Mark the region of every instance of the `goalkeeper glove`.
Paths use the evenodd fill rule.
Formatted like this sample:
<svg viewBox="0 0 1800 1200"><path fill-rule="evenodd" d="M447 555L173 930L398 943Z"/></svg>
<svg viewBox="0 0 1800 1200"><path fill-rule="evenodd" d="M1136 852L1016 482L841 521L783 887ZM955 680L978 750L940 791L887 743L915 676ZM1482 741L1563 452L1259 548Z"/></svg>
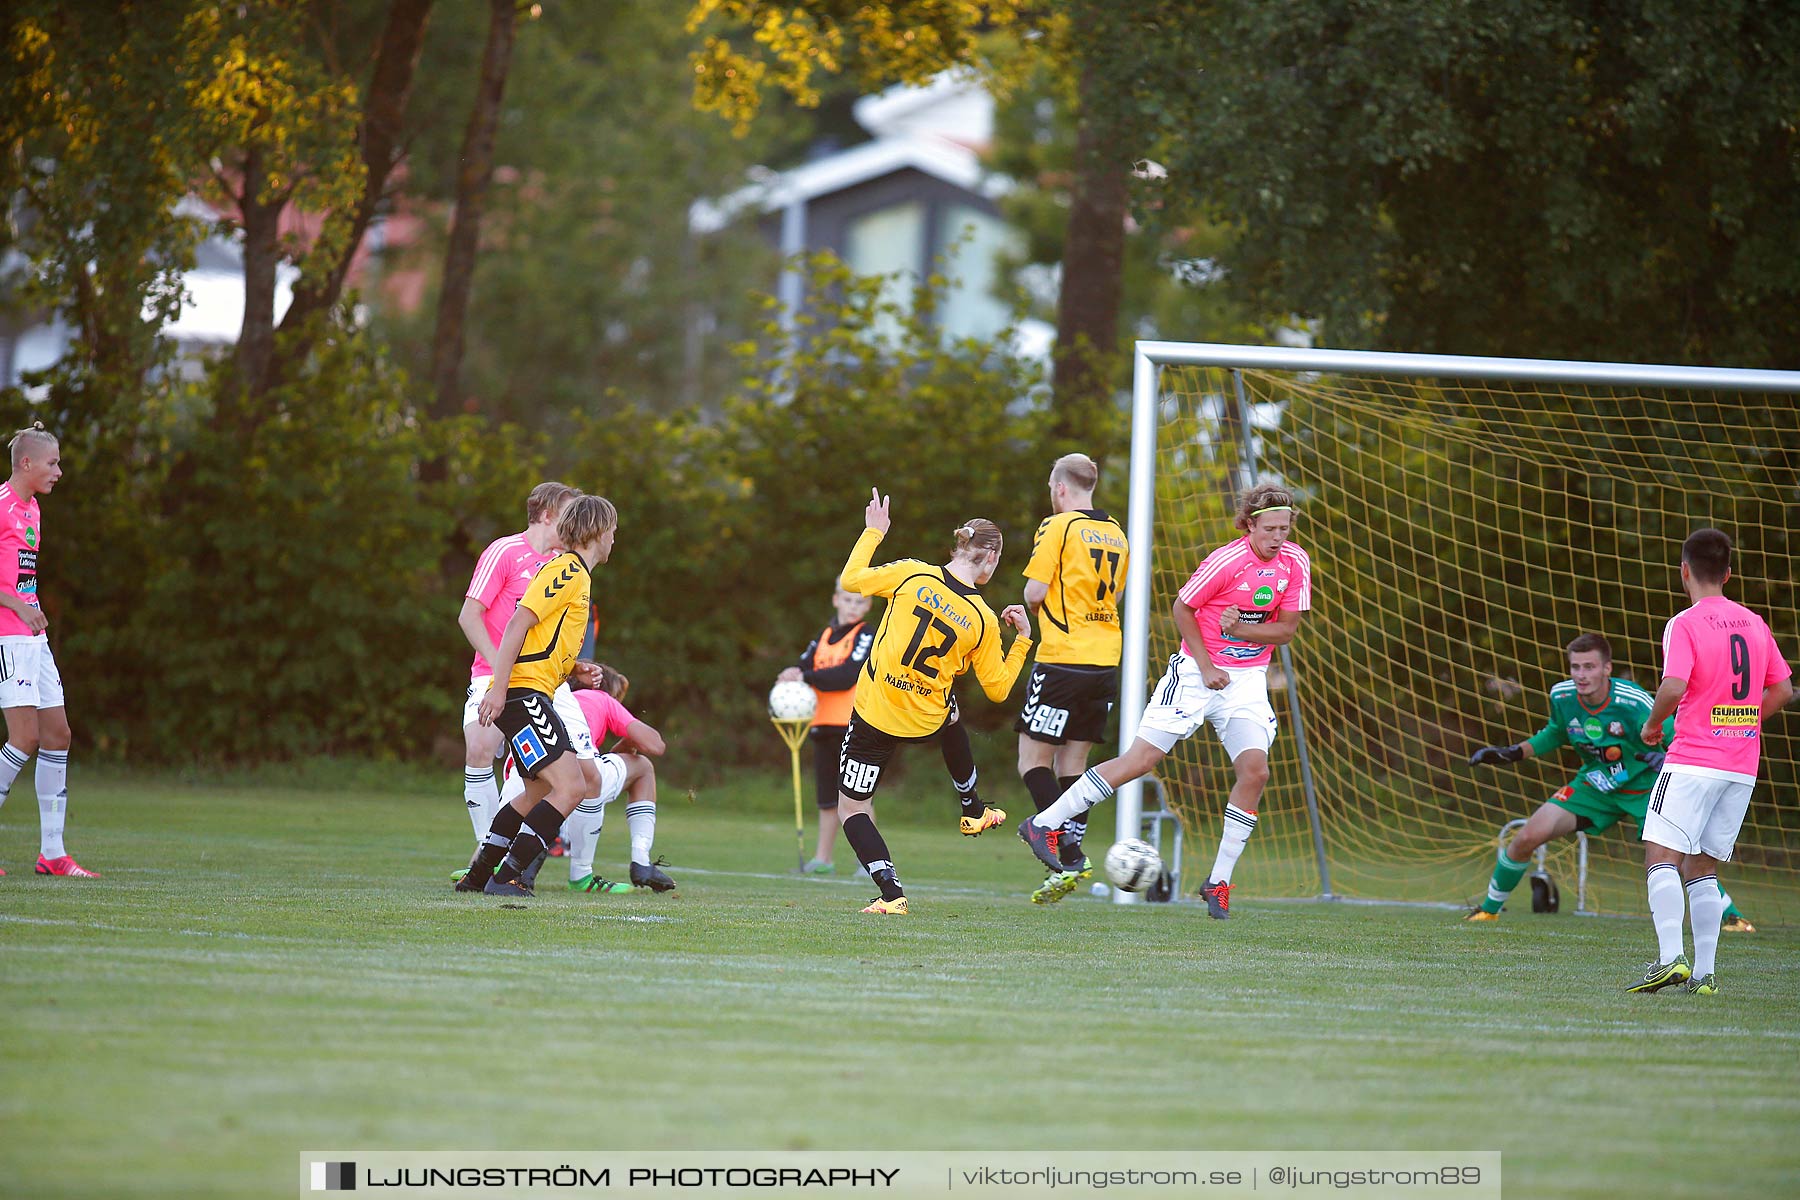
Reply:
<svg viewBox="0 0 1800 1200"><path fill-rule="evenodd" d="M1470 765L1484 765L1497 762L1516 763L1522 760L1524 756L1523 746L1517 744L1501 747L1483 747L1470 756L1469 761Z"/></svg>
<svg viewBox="0 0 1800 1200"><path fill-rule="evenodd" d="M1646 764L1651 768L1660 771L1666 757L1666 751L1658 749L1640 753L1636 755L1637 760Z"/></svg>

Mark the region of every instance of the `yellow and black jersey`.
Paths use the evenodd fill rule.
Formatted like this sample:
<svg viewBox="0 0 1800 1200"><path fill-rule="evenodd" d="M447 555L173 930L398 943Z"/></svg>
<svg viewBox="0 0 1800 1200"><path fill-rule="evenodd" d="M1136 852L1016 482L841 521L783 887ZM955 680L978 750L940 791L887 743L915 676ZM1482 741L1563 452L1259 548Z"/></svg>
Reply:
<svg viewBox="0 0 1800 1200"><path fill-rule="evenodd" d="M1129 554L1127 540L1117 521L1100 510L1073 510L1045 518L1036 531L1031 558L1024 571L1025 578L1046 584L1049 589L1039 613L1041 642L1036 655L1039 663L1106 666L1119 664L1122 644L1118 600L1126 576Z"/></svg>
<svg viewBox="0 0 1800 1200"><path fill-rule="evenodd" d="M527 688L552 695L569 675L583 642L590 607L591 575L581 556L566 551L542 566L536 573L517 605L535 615L537 622L527 634L509 679L510 688Z"/></svg>
<svg viewBox="0 0 1800 1200"><path fill-rule="evenodd" d="M908 738L928 736L943 727L949 715L952 681L972 667L985 693L996 702L1005 700L1024 665L1032 643L1028 637L1016 637L1008 653L1001 654L999 620L973 586L963 584L942 567L915 560L903 560L872 568L869 562L883 535L875 529L865 529L840 574L844 589L862 594L890 598L855 692L854 710L861 719L890 736Z"/></svg>

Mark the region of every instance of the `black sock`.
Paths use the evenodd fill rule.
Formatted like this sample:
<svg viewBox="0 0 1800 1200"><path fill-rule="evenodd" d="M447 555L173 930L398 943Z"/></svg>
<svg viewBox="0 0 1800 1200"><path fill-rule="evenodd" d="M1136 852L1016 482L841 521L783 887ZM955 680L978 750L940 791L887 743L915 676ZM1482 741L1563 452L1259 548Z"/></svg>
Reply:
<svg viewBox="0 0 1800 1200"><path fill-rule="evenodd" d="M1082 857L1081 844L1085 835L1090 809L1070 819L1063 827L1063 837L1061 845L1065 865L1078 866ZM1081 775L1065 777L1059 777L1059 784L1064 792L1081 780Z"/></svg>
<svg viewBox="0 0 1800 1200"><path fill-rule="evenodd" d="M523 819L524 827L514 839L504 860L494 875L498 881L507 882L522 878L536 860L547 854L548 848L560 830L563 819L560 813L547 801L540 801Z"/></svg>
<svg viewBox="0 0 1800 1200"><path fill-rule="evenodd" d="M1051 768L1042 766L1028 769L1022 777L1037 812L1043 812L1060 797L1057 778Z"/></svg>
<svg viewBox="0 0 1800 1200"><path fill-rule="evenodd" d="M869 815L865 813L858 813L844 819L842 823L843 833L862 864L880 888L883 899L892 900L904 895L903 889L899 883L884 840Z"/></svg>
<svg viewBox="0 0 1800 1200"><path fill-rule="evenodd" d="M945 727L939 736L942 757L958 795L962 816L980 817L986 807L977 794L978 775L968 735L963 726L958 722Z"/></svg>
<svg viewBox="0 0 1800 1200"><path fill-rule="evenodd" d="M497 812L486 835L472 860L466 877L483 885L500 864L522 824L523 818L511 804L503 804Z"/></svg>

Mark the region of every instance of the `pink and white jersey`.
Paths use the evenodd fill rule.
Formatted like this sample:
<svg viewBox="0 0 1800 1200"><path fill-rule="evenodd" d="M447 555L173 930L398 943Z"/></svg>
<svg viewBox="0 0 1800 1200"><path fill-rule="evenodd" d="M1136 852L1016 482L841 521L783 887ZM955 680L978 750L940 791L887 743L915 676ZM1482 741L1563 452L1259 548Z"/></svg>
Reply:
<svg viewBox="0 0 1800 1200"><path fill-rule="evenodd" d="M585 689L574 692L575 698L587 720L595 745L599 746L607 735L624 736L635 718L621 703L606 692L595 689Z"/></svg>
<svg viewBox="0 0 1800 1200"><path fill-rule="evenodd" d="M539 568L557 556L557 551L536 552L522 533L496 539L482 552L465 595L484 605L483 623L492 641L497 647L521 597ZM476 653L472 661L471 678L493 675L491 666L482 654Z"/></svg>
<svg viewBox="0 0 1800 1200"><path fill-rule="evenodd" d="M1257 556L1246 536L1215 550L1202 562L1178 594L1181 601L1194 609L1206 652L1214 665L1225 668L1253 667L1268 663L1274 648L1230 637L1221 633L1219 615L1228 607L1238 607L1246 623L1257 624L1272 620L1281 612L1310 610L1310 559L1293 541L1284 542L1271 561ZM1184 640L1182 653L1198 658Z"/></svg>
<svg viewBox="0 0 1800 1200"><path fill-rule="evenodd" d="M1682 679L1688 684L1676 710L1673 742L1668 749L1667 765L1701 767L1754 778L1758 770L1761 740L1760 705L1764 689L1791 675L1791 667L1782 656L1766 623L1754 612L1722 596L1708 596L1669 620L1663 634L1664 677Z"/></svg>
<svg viewBox="0 0 1800 1200"><path fill-rule="evenodd" d="M32 608L40 608L37 590L37 561L41 543L40 508L35 496L21 501L8 483L0 483L0 589L17 597ZM35 636L22 619L10 609L0 607L0 636Z"/></svg>

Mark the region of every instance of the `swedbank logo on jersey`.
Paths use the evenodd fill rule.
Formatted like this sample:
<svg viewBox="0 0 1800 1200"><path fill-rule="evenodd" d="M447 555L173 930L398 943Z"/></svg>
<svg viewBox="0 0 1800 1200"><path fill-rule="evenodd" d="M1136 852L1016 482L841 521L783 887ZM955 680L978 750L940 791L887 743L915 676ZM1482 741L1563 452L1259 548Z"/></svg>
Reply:
<svg viewBox="0 0 1800 1200"><path fill-rule="evenodd" d="M921 604L940 614L966 632L974 627L969 616L962 608L953 604L951 599L927 584L915 589L915 599Z"/></svg>
<svg viewBox="0 0 1800 1200"><path fill-rule="evenodd" d="M1125 548L1124 538L1108 530L1089 528L1082 528L1080 537L1083 543L1089 545L1101 545L1120 550Z"/></svg>

